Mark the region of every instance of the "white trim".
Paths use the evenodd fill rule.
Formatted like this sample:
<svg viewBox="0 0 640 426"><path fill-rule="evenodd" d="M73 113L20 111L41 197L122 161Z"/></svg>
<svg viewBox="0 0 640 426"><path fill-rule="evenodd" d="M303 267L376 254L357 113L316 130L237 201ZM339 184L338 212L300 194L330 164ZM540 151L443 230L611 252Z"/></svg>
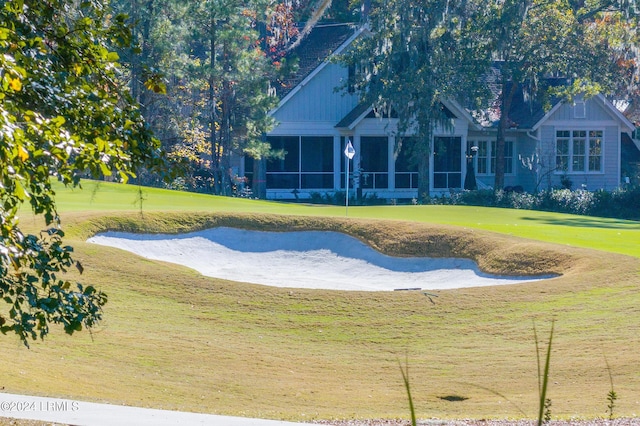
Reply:
<svg viewBox="0 0 640 426"><path fill-rule="evenodd" d="M361 114L355 119L352 122L347 128L348 130L353 131L356 126L373 110L373 106L370 106Z"/></svg>
<svg viewBox="0 0 640 426"><path fill-rule="evenodd" d="M442 104L447 108L451 110L457 118L452 120L453 125L453 129L457 129L456 120L466 121L469 128L471 126L473 131L481 131L484 129L475 122L470 114L456 102L451 100L441 100ZM373 106L370 106L361 114L351 122L347 128L348 130L352 130L359 125L361 121L365 119L369 113L373 110ZM397 126L398 118L382 117L376 119L381 120L386 120L390 123L392 123ZM434 133L440 132L438 133L447 134L442 129L437 128ZM411 134L411 132L406 132L406 134Z"/></svg>
<svg viewBox="0 0 640 426"><path fill-rule="evenodd" d="M387 153L387 174L388 172L387 181L387 188L390 190L395 190L395 165L396 161L395 150L396 136L390 136L386 139L388 140Z"/></svg>
<svg viewBox="0 0 640 426"><path fill-rule="evenodd" d="M540 144L541 142L540 134L540 130L537 130L535 135L530 132L532 131L527 131L526 134L526 136L532 139L537 143L535 144Z"/></svg>
<svg viewBox="0 0 640 426"><path fill-rule="evenodd" d="M602 94L598 94L591 99L598 99L605 110L613 119L617 120L620 126L620 130L626 133L630 133L636 128L620 111L616 109L614 105L605 98ZM556 104L536 123L532 127L532 131L536 131L540 127L547 122L552 115L562 106L567 103L561 101ZM597 122L588 122L589 125L601 125ZM583 101L586 103L589 99ZM559 123L553 123L557 125Z"/></svg>
<svg viewBox="0 0 640 426"><path fill-rule="evenodd" d="M459 118L463 118L467 120L467 121L475 131L479 131L483 130L482 126L478 124L467 110L461 107L459 103L454 100L449 99L445 100L441 100L444 106L450 110L456 110L452 112Z"/></svg>
<svg viewBox="0 0 640 426"><path fill-rule="evenodd" d="M341 176L342 169L342 165L347 158L342 151L343 149L341 143L343 136L338 135L334 135L333 140L334 145L333 149L334 157L334 163L333 167L334 177L334 189L340 190L342 181Z"/></svg>
<svg viewBox="0 0 640 426"><path fill-rule="evenodd" d="M612 120L579 120L581 121L573 120L551 120L544 124L547 126L553 126L557 128L570 128L574 131L576 128L591 127L596 127L600 128L605 127L615 127L620 128L619 122Z"/></svg>
<svg viewBox="0 0 640 426"><path fill-rule="evenodd" d="M557 164L557 142L558 140L557 131L566 131L570 132L567 159L567 170L560 170L556 168L553 173L555 175L572 175L570 176L582 175L595 176L606 175L606 149L605 151L607 133L605 128L596 128L592 126L584 126L576 125L572 128L556 127L554 131L553 149L554 153L554 164ZM573 160L574 155L573 150L573 131L584 131L588 134L585 139L585 146L584 161L585 170L580 170L576 171L572 170ZM589 171L589 160L590 138L588 133L592 131L602 131L601 143L600 166L600 171ZM617 140L619 141L619 136Z"/></svg>
<svg viewBox="0 0 640 426"><path fill-rule="evenodd" d="M602 95L598 94L596 98L600 99L603 104L608 112L621 123L620 130L626 133L630 133L634 131L635 127L633 123L628 119L610 102ZM626 129L622 128L626 126Z"/></svg>
<svg viewBox="0 0 640 426"><path fill-rule="evenodd" d="M621 166L622 166L621 162L622 144L622 136L619 134L617 142L617 187L621 187L622 181ZM633 135L629 138L633 141Z"/></svg>
<svg viewBox="0 0 640 426"><path fill-rule="evenodd" d="M496 138L486 137L468 137L467 146L469 142L477 144L480 142L487 142L487 157L482 157L486 162L486 173L479 173L478 161L479 157L478 152L474 156L474 162L475 172L478 177L494 177L496 172L491 172L491 166L494 157L493 152L492 145L497 143ZM511 169L511 172L505 172L505 176L517 176L517 164L516 162L518 157L516 153L517 143L517 139L506 138L505 143L512 143Z"/></svg>
<svg viewBox="0 0 640 426"><path fill-rule="evenodd" d="M276 125L272 130L268 132L267 136L284 135L297 135L303 133L311 135L319 132L334 135L341 134L334 126L334 122L324 121L289 121L285 122L282 122Z"/></svg>
<svg viewBox="0 0 640 426"><path fill-rule="evenodd" d="M555 104L540 120L533 125L531 129L532 131L536 131L561 107L564 103L563 101L562 101Z"/></svg>
<svg viewBox="0 0 640 426"><path fill-rule="evenodd" d="M571 105L573 117L575 119L586 119L586 103L583 98L579 100L574 100L573 104Z"/></svg>

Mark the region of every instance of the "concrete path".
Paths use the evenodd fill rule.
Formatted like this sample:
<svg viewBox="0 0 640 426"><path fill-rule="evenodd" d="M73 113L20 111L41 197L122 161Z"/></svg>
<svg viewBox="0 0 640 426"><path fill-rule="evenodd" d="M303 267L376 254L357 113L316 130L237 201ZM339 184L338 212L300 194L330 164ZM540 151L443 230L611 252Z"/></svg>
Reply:
<svg viewBox="0 0 640 426"><path fill-rule="evenodd" d="M64 399L39 397L0 393L0 417L36 420L82 426L111 426L115 425L124 426L171 426L175 425L240 426L308 426L310 424L214 415L132 407L107 404L85 402Z"/></svg>

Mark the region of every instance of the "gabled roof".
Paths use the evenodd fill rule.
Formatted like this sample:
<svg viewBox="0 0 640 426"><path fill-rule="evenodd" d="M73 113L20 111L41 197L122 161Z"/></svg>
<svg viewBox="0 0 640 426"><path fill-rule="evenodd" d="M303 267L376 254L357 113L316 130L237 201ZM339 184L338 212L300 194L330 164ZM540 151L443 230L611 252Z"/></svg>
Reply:
<svg viewBox="0 0 640 426"><path fill-rule="evenodd" d="M556 112L565 103L560 97L553 97L548 101L552 108L546 111L541 100L530 97L527 84L521 84L516 90L509 113L509 128L523 130L536 130ZM485 128L497 127L500 116L499 98L501 91L500 86L494 83L491 87L495 98L494 106L474 115L476 119ZM631 132L634 128L633 124L625 116L613 103L606 99L603 95L599 94L594 97L612 117L620 121L624 131ZM567 78L545 78L539 83L547 89L567 85ZM492 77L499 75L498 69ZM511 90L508 84L505 90Z"/></svg>
<svg viewBox="0 0 640 426"><path fill-rule="evenodd" d="M335 128L347 130L352 130L365 118L372 118L376 115L373 110L373 106L369 104L360 103L336 124ZM440 104L444 113L447 118L463 118L467 120L469 124L475 127L479 131L479 127L470 114L455 101L447 100L443 100ZM392 110L389 118L397 118L396 112Z"/></svg>
<svg viewBox="0 0 640 426"><path fill-rule="evenodd" d="M356 32L356 28L353 24L343 23L338 24L317 24L298 46L286 55L287 60L298 59L298 68L296 72L287 78L273 82L273 86L276 90L276 95L282 100L293 90L305 80L325 62L332 54L337 53Z"/></svg>
<svg viewBox="0 0 640 426"><path fill-rule="evenodd" d="M352 110L341 120L337 123L335 127L341 129L347 129L352 130L355 126L358 123L370 113L374 109L370 104L360 103Z"/></svg>
<svg viewBox="0 0 640 426"><path fill-rule="evenodd" d="M529 86L526 84L519 84L512 100L509 112L509 128L518 129L531 130L545 115L543 104L540 99L535 98L530 95ZM472 112L474 116L481 126L488 128L493 128L497 127L500 119L500 98L502 90L502 86L497 83L500 72L499 68L494 67L487 81L488 86L490 87L493 98L493 105L485 110ZM566 84L566 79L558 78L548 78L539 83L548 88L561 86ZM560 102L560 98L554 98L549 101L554 107ZM504 90L511 90L512 85L508 83Z"/></svg>
<svg viewBox="0 0 640 426"><path fill-rule="evenodd" d="M341 53L361 34L367 30L366 26L358 26L349 23L325 24L317 24L296 48L285 57L289 59L298 58L298 70L286 79L279 80L273 83L280 101L272 113L278 109L302 87L327 65L330 57ZM521 130L536 130L559 108L564 104L560 98L552 98L549 103L554 106L546 112L541 101L530 96L527 85L521 83L516 91L509 112L509 128ZM497 127L500 116L499 96L501 89L499 82L500 68L497 64L484 79L494 96L494 105L486 110L470 112L455 101L443 101L443 106L456 117L465 118L477 129ZM352 129L363 119L372 113L372 107L365 104L359 104L334 127L342 129ZM595 95L612 117L618 119L626 132L632 132L635 128L633 123L609 101L602 95ZM551 77L543 79L540 83L548 88L562 86L568 83L566 78ZM634 141L640 150L640 141Z"/></svg>
<svg viewBox="0 0 640 426"><path fill-rule="evenodd" d="M628 119L614 106L612 102L608 101L602 94L598 94L591 98L599 102L611 116L619 121L622 126L622 132L632 133L635 128L634 124ZM541 126L564 102L560 101L555 104L554 107L545 114L533 125L531 129L535 130Z"/></svg>

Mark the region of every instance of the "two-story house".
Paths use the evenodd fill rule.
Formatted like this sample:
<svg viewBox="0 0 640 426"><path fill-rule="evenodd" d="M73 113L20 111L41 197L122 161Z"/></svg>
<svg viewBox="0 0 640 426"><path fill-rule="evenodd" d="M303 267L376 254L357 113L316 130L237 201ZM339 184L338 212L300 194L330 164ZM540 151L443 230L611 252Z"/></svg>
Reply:
<svg viewBox="0 0 640 426"><path fill-rule="evenodd" d="M364 194L375 193L379 198L404 199L417 197L418 173L403 150L397 151L397 118L379 118L370 105L359 104L358 94L351 90L336 90L348 80L351 69L329 59L333 55L340 55L364 30L347 24L317 25L297 49L299 68L295 76L274 86L280 102L271 113L278 124L266 136L272 147L287 151L283 159L267 161L264 175L267 199L306 199L312 192L329 193L345 190L346 157L343 152L348 141L355 147L355 155L349 167L358 179L351 179L350 187L358 186ZM632 137L635 126L603 95L566 102L560 101L547 111L528 98L525 91L518 91L510 115L512 124L507 131L505 153L505 185L529 191L560 185L570 179L574 188L613 190L624 183L622 154L624 141L635 152L638 148ZM463 189L466 175L473 169L479 187L491 187L494 183L497 122L490 119L479 120L455 101L442 100L449 122L447 126L437 126L433 135L430 163L430 196ZM249 161L245 161L243 173L251 179L253 170Z"/></svg>

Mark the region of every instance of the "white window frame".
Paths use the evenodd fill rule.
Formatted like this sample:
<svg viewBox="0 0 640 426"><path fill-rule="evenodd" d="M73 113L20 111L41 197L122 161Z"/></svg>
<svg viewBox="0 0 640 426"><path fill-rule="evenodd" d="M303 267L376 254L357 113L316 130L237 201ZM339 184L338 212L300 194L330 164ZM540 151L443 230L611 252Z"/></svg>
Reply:
<svg viewBox="0 0 640 426"><path fill-rule="evenodd" d="M555 169L554 174L589 174L593 175L600 174L604 174L604 130L599 128L557 128L555 132L554 145ZM567 160L567 165L566 169L562 169L558 168L558 140L564 140L568 143L566 156ZM598 155L592 155L592 141L600 140ZM591 170L592 158L599 158L599 165L597 170ZM581 141L585 141L580 152L576 153L577 144ZM576 167L576 157L581 157L580 163L582 167ZM568 132L568 136L559 136L560 132Z"/></svg>
<svg viewBox="0 0 640 426"><path fill-rule="evenodd" d="M573 111L573 118L579 119L583 119L586 118L586 103L582 100L578 100L573 103L572 107Z"/></svg>
<svg viewBox="0 0 640 426"><path fill-rule="evenodd" d="M496 139L485 139L473 140L473 139L468 142L468 147L475 146L480 147L474 157L474 165L477 176L494 176L496 170L492 171L492 165L494 165L495 157L493 151L496 144ZM514 163L516 156L515 149L516 145L513 140L506 140L504 144L512 144L512 149L511 147L512 157L505 157L505 175L515 175L515 163ZM480 163L484 163L484 168L480 168ZM507 171L510 164L511 171L507 173ZM481 145L485 145L484 149ZM480 170L486 170L484 172Z"/></svg>
<svg viewBox="0 0 640 426"><path fill-rule="evenodd" d="M297 170L269 171L268 169L265 173L269 176L288 175L296 175L297 183L293 189L304 190L329 190L334 188L335 184L333 183L329 186L323 186L318 188L306 187L303 184L304 175L309 175L332 176L336 173L334 169L335 165L333 161L332 162L331 170L311 171L307 170L303 170L303 153L305 144L303 141L307 138L318 138L330 140L333 145L335 142L333 136L327 135L270 135L267 137L278 138L286 138L297 139L297 156L296 160L297 166ZM289 189L289 187L276 187L275 190ZM285 158L278 160L284 162ZM285 154L290 156L290 153Z"/></svg>

